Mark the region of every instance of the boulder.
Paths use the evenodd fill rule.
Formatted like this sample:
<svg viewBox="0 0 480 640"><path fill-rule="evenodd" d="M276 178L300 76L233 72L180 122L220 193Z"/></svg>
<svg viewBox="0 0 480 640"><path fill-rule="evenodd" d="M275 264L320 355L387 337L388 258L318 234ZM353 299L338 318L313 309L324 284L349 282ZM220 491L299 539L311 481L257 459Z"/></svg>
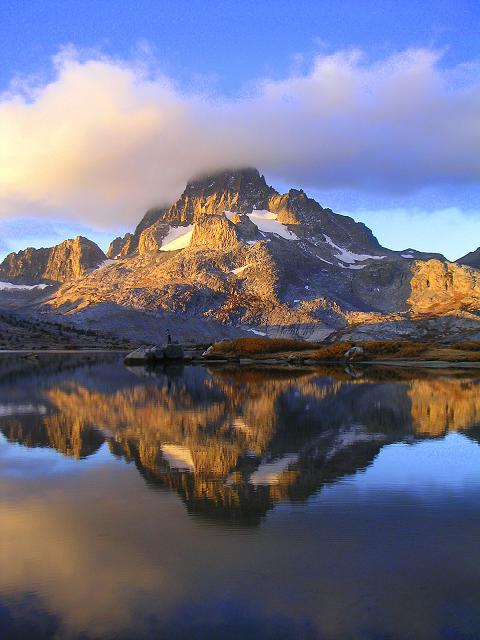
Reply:
<svg viewBox="0 0 480 640"><path fill-rule="evenodd" d="M165 351L163 346L155 345L148 349L146 353L147 359L151 360L152 361L156 361L165 359Z"/></svg>
<svg viewBox="0 0 480 640"><path fill-rule="evenodd" d="M126 356L124 360L125 364L150 364L164 361L165 360L184 360L184 352L182 346L175 344L171 344L169 345L163 345L143 346L137 349Z"/></svg>
<svg viewBox="0 0 480 640"><path fill-rule="evenodd" d="M131 365L138 364L144 364L152 360L150 353L152 347L148 346L142 346L127 355L124 360L125 364Z"/></svg>
<svg viewBox="0 0 480 640"><path fill-rule="evenodd" d="M182 346L177 344L168 344L163 350L163 355L166 360L184 360L184 351Z"/></svg>
<svg viewBox="0 0 480 640"><path fill-rule="evenodd" d="M350 361L356 359L358 359L364 356L364 349L361 347L356 346L352 346L350 349L348 349L344 355L345 360Z"/></svg>

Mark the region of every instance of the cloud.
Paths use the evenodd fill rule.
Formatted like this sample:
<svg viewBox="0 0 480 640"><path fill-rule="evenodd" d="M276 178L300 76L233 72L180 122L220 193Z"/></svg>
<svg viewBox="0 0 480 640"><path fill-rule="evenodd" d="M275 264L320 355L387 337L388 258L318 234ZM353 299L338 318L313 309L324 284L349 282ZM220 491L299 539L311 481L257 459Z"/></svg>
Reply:
<svg viewBox="0 0 480 640"><path fill-rule="evenodd" d="M317 189L353 189L360 192L379 191L398 195L428 186L471 185L480 181L480 65L473 63L444 68L439 52L412 49L372 63L359 50L318 56L307 72L295 71L283 80L260 79L240 96L229 98L203 90L187 92L153 68L151 61L109 59L97 53L82 54L70 48L56 56L50 81L17 81L0 98L0 215L4 217L47 217L67 219L101 227L132 225L147 207L167 203L179 195L186 181L193 175L228 166L253 165L283 181Z"/></svg>

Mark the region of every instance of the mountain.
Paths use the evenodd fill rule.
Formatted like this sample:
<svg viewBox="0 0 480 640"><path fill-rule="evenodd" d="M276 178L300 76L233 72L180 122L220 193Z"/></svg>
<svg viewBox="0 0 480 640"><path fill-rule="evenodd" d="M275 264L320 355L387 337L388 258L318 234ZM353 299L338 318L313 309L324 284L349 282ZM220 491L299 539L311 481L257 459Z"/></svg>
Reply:
<svg viewBox="0 0 480 640"><path fill-rule="evenodd" d="M61 243L50 248L42 248L38 249L28 248L17 253L10 253L0 265L0 279L9 282L30 285L45 283L56 283L78 278L84 275L90 270L97 267L106 260L106 255L93 241L78 235L75 239L66 240Z"/></svg>
<svg viewBox="0 0 480 640"><path fill-rule="evenodd" d="M110 244L107 250L106 254L109 259L112 259L120 257L124 255L128 255L129 250L131 241L134 235L130 233L126 233L123 237L116 237Z"/></svg>
<svg viewBox="0 0 480 640"><path fill-rule="evenodd" d="M474 268L480 268L480 246L476 250L468 253L464 256L460 258L455 262L458 264L468 266Z"/></svg>
<svg viewBox="0 0 480 640"><path fill-rule="evenodd" d="M343 370L313 371L296 369L284 370L207 369L202 367L151 372L148 377L138 378L118 364L118 359L105 355L97 359L75 357L67 362L53 358L41 368L27 360L14 359L17 369L13 372L4 360L0 374L0 394L14 400L8 405L10 412L0 423L0 431L7 440L28 447L51 447L65 455L80 458L94 454L105 441L113 454L132 462L148 484L178 493L191 516L203 516L210 520L258 524L267 511L283 500L304 501L334 481L368 467L383 447L390 444L442 437L456 431L472 439L477 438L480 415L480 398L477 381L467 374L457 377L419 374L398 370L391 380L372 368L355 384ZM455 412L450 399L455 398Z"/></svg>
<svg viewBox="0 0 480 640"><path fill-rule="evenodd" d="M395 252L382 246L365 225L322 206L302 190L292 189L284 194L277 193L254 168L227 170L191 181L173 205L149 209L134 231L112 242L107 253L111 259L95 269L42 271L42 277L64 282L44 300L42 310L64 315L83 326L115 331L120 335L141 334L145 322L153 323L153 335L158 337L168 326L175 329L181 339L243 334L245 330L263 334L322 339L330 335L342 338L396 337L401 336L448 339L460 337L480 337L477 311L480 307L480 271L449 262L443 256L409 249ZM35 281L27 266L15 260L8 279ZM101 256L92 261L98 266Z"/></svg>
<svg viewBox="0 0 480 640"><path fill-rule="evenodd" d="M334 239L355 239L359 242L378 248L378 243L369 229L360 223L356 223L350 218L333 213L330 209L324 209L315 201L307 197L303 190L291 189L287 194L281 195L274 189L266 184L264 177L255 169L229 170L190 182L178 200L169 207L148 210L129 241L129 254L137 250L140 254L161 248L163 240L171 227L184 226L199 223L209 214L222 215L227 212L248 216L254 210L272 212L281 225L294 225L297 230L303 223L320 227ZM235 224L242 221L234 220L230 214L228 219ZM261 224L257 224L259 232L264 231ZM268 227L268 223L263 223L263 227ZM244 227L248 220L243 219ZM253 238L262 236L253 234Z"/></svg>

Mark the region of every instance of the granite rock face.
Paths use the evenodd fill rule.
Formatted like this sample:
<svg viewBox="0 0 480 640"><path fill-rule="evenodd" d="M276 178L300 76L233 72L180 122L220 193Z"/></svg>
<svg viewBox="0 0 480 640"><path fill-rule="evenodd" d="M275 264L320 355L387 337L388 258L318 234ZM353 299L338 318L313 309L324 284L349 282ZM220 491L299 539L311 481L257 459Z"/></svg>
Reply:
<svg viewBox="0 0 480 640"><path fill-rule="evenodd" d="M106 255L109 259L114 259L128 254L131 240L134 234L128 232L122 237L116 237L110 244L107 250Z"/></svg>
<svg viewBox="0 0 480 640"><path fill-rule="evenodd" d="M186 187L179 199L169 207L150 209L139 223L128 246L128 250L131 255L146 243L141 237L161 236L158 229L162 231L165 224L175 226L194 224L207 215L228 212L239 214L248 214L255 210L266 210L276 213L279 223L299 225L307 223L321 225L324 232L334 238L341 234L344 241L357 237L358 242L379 247L378 243L369 229L363 224L354 222L351 218L335 214L329 209L325 209L301 190L291 189L287 194L281 195L273 188L267 185L264 177L255 169L225 170L217 174L192 180Z"/></svg>
<svg viewBox="0 0 480 640"><path fill-rule="evenodd" d="M85 252L85 238L81 249L90 259L74 260L49 257L34 273L23 252L5 260L9 280L35 282L41 277L64 284L52 293L44 308L55 313L84 316L86 308L93 319L96 307L148 313L171 318L224 335L226 330L251 331L255 334L302 337L318 340L330 335L384 335L412 337L434 333L436 321L443 338L448 340L448 326L452 326L452 335L475 335L480 305L480 272L475 269L449 262L441 254L423 253L410 248L403 251L393 251L382 246L365 225L322 206L297 188L279 195L255 169L225 170L217 174L192 180L176 202L169 206L150 209L132 234L114 240L107 253L113 260L92 271L105 256L98 251Z"/></svg>
<svg viewBox="0 0 480 640"><path fill-rule="evenodd" d="M94 242L78 235L75 239L67 240L53 247L36 249L28 248L17 253L10 253L0 265L0 280L4 280L9 282L30 285L41 283L57 283L82 277L89 271L99 266L107 257Z"/></svg>
<svg viewBox="0 0 480 640"><path fill-rule="evenodd" d="M475 311L480 308L480 270L460 266L454 263L442 262L436 260L416 261L412 269L411 288L411 294L408 301L411 307L420 313L438 314L456 309Z"/></svg>

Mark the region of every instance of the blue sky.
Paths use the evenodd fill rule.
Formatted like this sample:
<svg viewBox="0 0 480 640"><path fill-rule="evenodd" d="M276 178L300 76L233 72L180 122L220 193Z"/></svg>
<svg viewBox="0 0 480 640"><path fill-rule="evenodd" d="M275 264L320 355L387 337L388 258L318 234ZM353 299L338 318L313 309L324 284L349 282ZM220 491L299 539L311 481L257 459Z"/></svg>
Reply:
<svg viewBox="0 0 480 640"><path fill-rule="evenodd" d="M48 68L50 59L62 45L73 43L79 48L98 47L113 55L129 56L143 41L155 47L158 58L170 73L184 82L191 82L199 73L228 91L235 91L254 78L265 75L282 77L295 62L295 56L311 56L320 50L362 48L375 58L397 50L412 47L446 48L445 64L466 61L479 54L480 4L475 0L440 0L430 1L408 0L306 0L236 1L188 0L2 0L0 11L2 46L1 82L4 87L15 73L38 73Z"/></svg>
<svg viewBox="0 0 480 640"><path fill-rule="evenodd" d="M147 206L172 197L187 173L199 165L206 142L194 132L212 126L210 149L228 135L227 120L223 129L214 128L220 103L231 111L262 85L261 95L236 115L234 130L239 139L251 120L261 129L268 108L280 123L265 141L266 146L286 128L294 140L302 130L299 112L281 115L282 105L308 93L308 107L312 104L312 82L316 83L315 101L322 101L325 88L322 78L334 63L336 81L346 72L383 94L379 104L385 111L390 108L389 90L398 104L403 94L422 94L424 86L432 86L432 94L417 102L425 113L413 126L430 127L428 115L439 83L445 85L445 109L431 118L439 123L437 131L417 149L415 131L409 146L398 143L404 132L392 133L390 121L384 144L399 161L386 160L389 169L382 173L382 157L369 164L363 159L381 150L371 126L357 143L358 162L335 159L330 165L310 148L303 157L293 141L290 161L287 142L270 156L259 148L252 149L252 164L257 164L277 188L304 187L324 204L368 223L383 242L394 248L414 247L443 252L452 259L480 245L480 191L470 144L480 130L479 88L479 40L480 3L472 1L398 2L361 0L244 2L120 0L3 0L0 4L0 116L9 132L18 128L23 140L31 137L20 163L18 152L5 157L4 167L19 161L19 169L4 181L4 198L1 207L2 253L25 245L53 244L62 233L88 235L105 246L110 235L133 228ZM175 168L164 181L152 177L141 199L135 189L119 191L116 203L114 189L105 186L117 168L120 184L128 182L122 175L125 164L136 162L130 175L145 175L150 155L159 177L167 167L170 154L156 155L165 137L165 128L158 132L158 143L139 151L134 126L129 120L134 139L127 150L115 151L117 164L108 158L93 169L94 181L77 157L71 167L58 148L52 149L52 174L40 189L25 189L48 171L49 155L40 155L34 143L44 147L59 136L58 130L42 138L37 129L48 130L69 107L68 88L86 86L89 72L93 78L99 67L85 62L104 62L99 82L122 111L133 99L119 79L117 94L114 89L119 68L137 74L132 82L134 101L151 107L151 100L163 100L159 115L188 110L196 115L179 127L178 146L185 148L185 137L193 139L196 153L185 160L175 157ZM445 114L458 112L460 103L472 129L463 146L431 144L450 126ZM119 138L121 126L108 134L100 132L80 114L76 144L83 133L106 148ZM357 105L349 110L341 124L341 134L350 126L355 133L363 126ZM51 85L58 90L54 109L48 110L38 97ZM170 93L166 102L157 82L153 92L148 81L159 76L168 78ZM392 89L385 80L388 69L402 67L402 75ZM101 112L104 97L92 91L92 101L83 108ZM422 67L419 83L404 82L405 70ZM329 140L322 155L328 156L337 139L322 132L319 141ZM234 156L229 148L209 157L209 164ZM306 139L311 138L307 127L320 127L317 112L313 121L305 123ZM346 56L338 58L339 52L362 51L359 60ZM77 128L75 118L63 125L62 132ZM451 138L461 138L461 118ZM197 100L198 93L205 96L209 111ZM138 82L139 66L149 69ZM411 50L424 52L413 57L404 53ZM27 102L16 112L20 96ZM247 147L237 157L248 159ZM62 175L58 189L54 175ZM85 158L92 152L84 143ZM28 119L36 109L35 123ZM434 167L429 167L429 149Z"/></svg>

